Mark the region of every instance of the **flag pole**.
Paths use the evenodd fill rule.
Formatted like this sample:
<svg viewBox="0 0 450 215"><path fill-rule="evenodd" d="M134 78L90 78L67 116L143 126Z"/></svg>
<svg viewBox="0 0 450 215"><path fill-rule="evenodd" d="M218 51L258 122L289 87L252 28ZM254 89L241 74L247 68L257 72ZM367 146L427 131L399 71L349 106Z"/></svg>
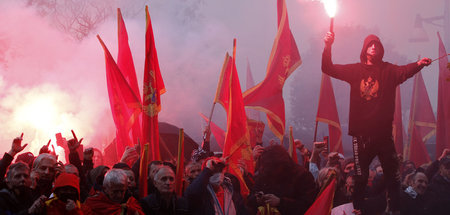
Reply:
<svg viewBox="0 0 450 215"><path fill-rule="evenodd" d="M316 120L315 126L314 137L313 142L316 142L317 135L318 121Z"/></svg>
<svg viewBox="0 0 450 215"><path fill-rule="evenodd" d="M208 123L206 128L205 131L203 138L204 140L206 137L207 132L210 132L210 126L212 118L213 112L215 108L216 103L214 100L209 117Z"/></svg>

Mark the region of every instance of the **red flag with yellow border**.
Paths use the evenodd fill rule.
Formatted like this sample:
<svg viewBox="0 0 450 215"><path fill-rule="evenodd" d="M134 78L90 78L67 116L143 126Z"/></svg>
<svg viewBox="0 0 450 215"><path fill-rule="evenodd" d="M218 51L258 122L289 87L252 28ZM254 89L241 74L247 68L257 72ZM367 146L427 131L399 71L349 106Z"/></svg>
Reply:
<svg viewBox="0 0 450 215"><path fill-rule="evenodd" d="M331 214L331 210L333 207L333 201L336 188L336 180L335 176L332 180L326 187L319 195L311 206L306 212L305 215L327 215Z"/></svg>
<svg viewBox="0 0 450 215"><path fill-rule="evenodd" d="M297 46L289 27L286 5L284 0L278 0L277 4L278 12L278 29L268 64L266 76L264 80L254 87L248 90L243 94L245 106L265 112L268 120L268 126L272 131L280 140L283 138L285 131L285 108L282 89L286 80L294 70L300 66L302 62Z"/></svg>
<svg viewBox="0 0 450 215"><path fill-rule="evenodd" d="M406 159L413 160L417 160L420 158L414 158L413 154L414 155L426 158L426 162L430 161L429 156L424 144L426 141L428 139L434 135L436 131L436 123L435 118L425 85L424 81L422 77L421 72L420 72L415 75L414 82L413 92L410 111L410 119L408 129L408 131L410 138L408 145L406 156ZM419 166L421 164L415 163Z"/></svg>
<svg viewBox="0 0 450 215"><path fill-rule="evenodd" d="M226 111L227 112L228 112L230 91L229 87L230 80L229 80L232 69L232 63L227 52L221 72L216 92L216 97L215 95L214 103L218 103L222 105Z"/></svg>
<svg viewBox="0 0 450 215"><path fill-rule="evenodd" d="M242 97L242 93L238 76L234 61L234 59L227 54L228 61L232 61L232 72L230 73L229 91L229 103L227 117L227 130L223 153L223 157L226 158L229 165L228 171L232 174L238 177L241 187L241 194L246 197L249 193L249 189L245 183L241 170L239 168L238 164L241 163L245 164L246 170L252 173L254 171L251 147L250 145L246 114Z"/></svg>
<svg viewBox="0 0 450 215"><path fill-rule="evenodd" d="M329 76L325 74L322 74L322 77L320 93L318 108L316 119L316 121L326 123L328 124L329 132L329 136L330 152L336 152L343 153L342 138L342 130L340 124L334 93L331 81Z"/></svg>
<svg viewBox="0 0 450 215"><path fill-rule="evenodd" d="M117 64L128 84L132 90L135 96L139 101L139 103L142 103L138 85L136 75L134 64L131 52L128 41L128 36L126 28L120 9L117 9L118 15L118 53ZM138 144L138 140L142 140L141 130L140 117L141 111L132 112L128 123L131 125L131 129L132 133L131 137L133 145ZM123 151L119 152L120 157Z"/></svg>
<svg viewBox="0 0 450 215"><path fill-rule="evenodd" d="M161 109L161 103L160 96L166 91L160 70L155 43L151 20L148 10L148 6L146 6L146 28L145 43L146 47L145 56L144 79L143 90L143 114L142 119L143 123L142 128L143 140L142 144L149 143L149 161L157 160L161 160L159 142L158 114Z"/></svg>
<svg viewBox="0 0 450 215"><path fill-rule="evenodd" d="M133 113L137 113L141 112L141 104L139 100L135 95L115 62L106 46L98 34L97 37L103 48L105 56L106 74L108 92L113 119L116 127L117 153L118 157L121 157L124 151L126 146L132 146L132 142L129 135L129 132L132 126L131 120Z"/></svg>

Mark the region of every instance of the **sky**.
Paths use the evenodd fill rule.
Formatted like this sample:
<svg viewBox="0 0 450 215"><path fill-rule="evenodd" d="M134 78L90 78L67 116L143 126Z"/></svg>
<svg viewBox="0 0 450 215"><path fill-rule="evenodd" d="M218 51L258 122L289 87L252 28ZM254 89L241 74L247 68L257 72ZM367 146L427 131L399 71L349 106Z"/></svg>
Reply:
<svg viewBox="0 0 450 215"><path fill-rule="evenodd" d="M204 124L198 113L208 115L211 109L220 72L226 52L231 53L233 37L237 39L236 63L240 78L241 86L245 86L247 58L256 83L264 79L268 60L277 29L276 0L175 0L171 1L143 0L127 1L123 0L105 1L91 1L96 7L85 6L86 0L80 1L78 7L68 7L68 1L60 1L55 13L46 13L42 5L28 6L26 1L3 0L0 4L0 64L0 151L8 151L13 138L24 132L24 141L30 143L27 149L36 154L41 146L50 139L55 143L55 133L60 133L67 138L71 138L70 129L74 130L78 137L85 137L84 144L100 148L105 147L114 137L114 127L107 94L104 55L96 36L100 35L115 59L117 55L117 20L114 9L120 7L123 13L140 88L142 84L144 63L145 5L149 6L161 70L167 91L162 97L162 108L159 119L185 129L187 134L199 143ZM419 43L408 42L413 30L416 13L425 18L444 15L444 0L339 0L335 22L335 46L332 59L337 63L351 63L359 61L359 52L366 32L375 32L394 55L387 54L385 60L395 63L415 62L419 56L435 59L438 54L437 30L441 32L441 36L449 45L450 35L443 35L443 28L428 24L423 24L430 41ZM287 128L293 120L294 112L303 109L307 110L305 114L310 117L316 114L318 98L308 99L310 109L297 105L293 106L288 98L297 96L302 99L305 94L318 95L320 80L320 59L317 54L323 50L322 39L329 27L330 20L320 2L308 0L286 0L290 27L304 62L285 83L284 94L286 105ZM86 10L88 14L95 14L97 8L103 8L109 16L97 25L83 38L77 39L61 27L63 23L61 17L72 9ZM333 80L341 123L345 125L348 121L348 99L349 91L343 83ZM433 108L436 109L438 65L434 63L422 71ZM227 127L224 109L217 105L212 119L223 128ZM403 115L406 124L409 104L408 89L402 89ZM312 143L311 135L297 137L308 145ZM270 131L266 129L267 138L271 138ZM358 32L352 36L348 32ZM298 93L291 89L299 89Z"/></svg>

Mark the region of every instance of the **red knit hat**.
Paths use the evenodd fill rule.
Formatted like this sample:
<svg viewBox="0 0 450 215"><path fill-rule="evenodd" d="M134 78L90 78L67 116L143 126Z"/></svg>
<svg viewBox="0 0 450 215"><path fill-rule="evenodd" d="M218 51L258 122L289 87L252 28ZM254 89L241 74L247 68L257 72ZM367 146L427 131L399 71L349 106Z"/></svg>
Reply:
<svg viewBox="0 0 450 215"><path fill-rule="evenodd" d="M79 179L77 175L66 173L62 173L56 178L55 183L54 190L57 188L68 186L73 187L78 191L78 194L80 194L79 181Z"/></svg>

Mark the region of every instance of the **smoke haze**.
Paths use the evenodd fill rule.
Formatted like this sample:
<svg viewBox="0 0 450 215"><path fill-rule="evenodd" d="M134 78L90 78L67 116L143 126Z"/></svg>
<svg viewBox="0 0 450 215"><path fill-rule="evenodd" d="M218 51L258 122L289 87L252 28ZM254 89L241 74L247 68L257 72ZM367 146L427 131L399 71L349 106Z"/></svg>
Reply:
<svg viewBox="0 0 450 215"><path fill-rule="evenodd" d="M99 34L114 57L117 57L117 25L116 8L120 7L124 16L140 88L142 90L145 44L145 4L149 6L161 70L167 91L162 97L162 109L158 119L183 128L195 141L200 142L202 129L202 121L197 112L209 115L220 72L226 52L232 53L232 40L237 37L237 65L241 86L245 86L246 58L250 63L255 81L260 82L265 76L267 63L277 28L276 1L246 0L216 1L212 0L136 1L115 0L91 1L95 5L85 12L94 15L101 7L104 17L83 37L61 27L67 17L60 18L62 13L52 13L40 4L28 5L29 1L4 0L0 4L0 90L0 151L8 151L13 138L24 132L24 141L32 144L26 149L36 154L41 146L51 139L55 143L54 133L61 132L65 138L71 138L70 130L74 129L78 136L85 138L85 144L101 148L111 141L115 134L106 86L104 52L94 35ZM392 53L387 53L384 60L401 64L417 60L417 56L437 58L437 39L435 32L443 30L433 26L425 26L431 41L424 43L411 43L407 41L413 28L415 16L419 13L424 17L430 17L443 12L444 0L429 1L419 0L341 0L335 20L336 41L332 59L338 63L350 63L358 61L362 42L367 33L376 33ZM322 39L328 29L329 19L319 1L303 0L286 0L290 26L304 63L287 81L284 90L286 109L287 127L294 124L298 132L298 138L307 143L312 142L311 125L317 110L318 92L320 85L320 56L323 46ZM341 123L345 125L348 120L348 86L333 80ZM424 77L433 107L437 104L437 63L424 70ZM217 105L213 119L222 128L226 127L224 109ZM406 116L410 102L407 96L402 96ZM293 104L291 97L297 97L304 105ZM309 119L299 124L293 117ZM67 10L62 2L58 7L60 12ZM274 137L266 128L266 138ZM66 3L69 9L73 10L73 4ZM73 1L84 5L86 1ZM411 93L402 89L402 93Z"/></svg>

